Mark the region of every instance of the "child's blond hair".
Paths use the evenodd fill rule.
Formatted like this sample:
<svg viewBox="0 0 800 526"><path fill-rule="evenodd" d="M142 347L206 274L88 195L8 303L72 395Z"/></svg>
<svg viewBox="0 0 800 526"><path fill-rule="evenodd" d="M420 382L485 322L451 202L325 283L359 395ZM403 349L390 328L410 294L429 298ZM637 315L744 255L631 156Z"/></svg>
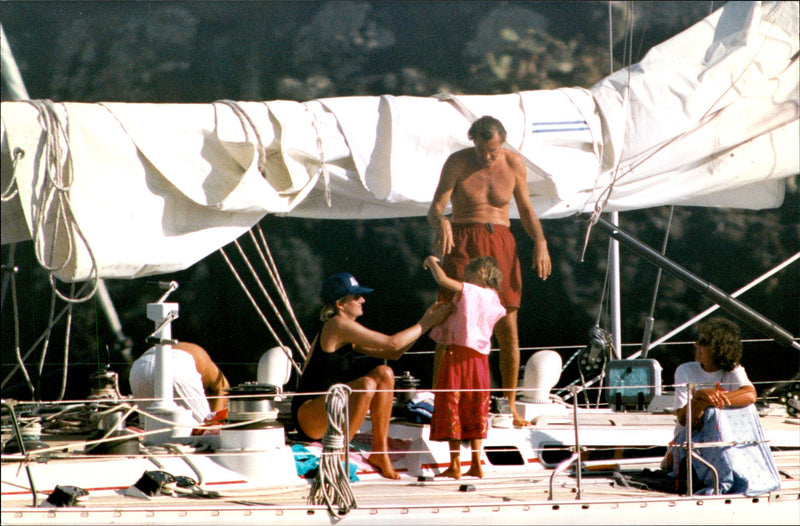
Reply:
<svg viewBox="0 0 800 526"><path fill-rule="evenodd" d="M469 272L480 278L485 287L500 291L503 274L495 259L489 256L485 256L472 259L465 268L464 275Z"/></svg>

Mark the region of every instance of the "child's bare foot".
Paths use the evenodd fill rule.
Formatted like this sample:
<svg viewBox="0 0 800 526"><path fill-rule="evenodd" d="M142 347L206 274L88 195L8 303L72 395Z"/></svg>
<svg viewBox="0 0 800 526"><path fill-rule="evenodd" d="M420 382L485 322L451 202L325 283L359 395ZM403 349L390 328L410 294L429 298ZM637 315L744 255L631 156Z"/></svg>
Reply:
<svg viewBox="0 0 800 526"><path fill-rule="evenodd" d="M383 477L396 480L400 479L400 475L394 470L390 460L386 454L372 454L367 458L367 462L372 466L378 470Z"/></svg>
<svg viewBox="0 0 800 526"><path fill-rule="evenodd" d="M471 464L469 470L463 475L468 476L473 476L478 478L482 478L484 477L484 473L480 464L476 466Z"/></svg>
<svg viewBox="0 0 800 526"><path fill-rule="evenodd" d="M435 476L438 477L447 477L455 479L459 479L461 476L461 471L460 467L455 467L451 465L443 472Z"/></svg>

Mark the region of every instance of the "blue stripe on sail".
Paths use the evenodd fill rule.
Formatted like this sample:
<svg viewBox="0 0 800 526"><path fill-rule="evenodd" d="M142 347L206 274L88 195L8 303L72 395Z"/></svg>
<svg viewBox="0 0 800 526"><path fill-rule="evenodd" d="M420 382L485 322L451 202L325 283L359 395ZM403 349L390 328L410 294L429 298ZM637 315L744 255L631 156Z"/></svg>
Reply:
<svg viewBox="0 0 800 526"><path fill-rule="evenodd" d="M588 124L583 119L578 121L556 121L532 122L532 133L546 133L559 132L582 131L588 131L589 129ZM551 126L548 128L539 128L542 126ZM581 125L576 127L575 125Z"/></svg>
<svg viewBox="0 0 800 526"><path fill-rule="evenodd" d="M587 125L583 127L571 128L558 128L540 129L536 129L532 130L532 133L556 132L579 131L585 131L590 129Z"/></svg>
<svg viewBox="0 0 800 526"><path fill-rule="evenodd" d="M535 122L531 123L535 126L544 125L548 125L571 124L586 124L586 122L582 120L580 121L563 121L541 122Z"/></svg>

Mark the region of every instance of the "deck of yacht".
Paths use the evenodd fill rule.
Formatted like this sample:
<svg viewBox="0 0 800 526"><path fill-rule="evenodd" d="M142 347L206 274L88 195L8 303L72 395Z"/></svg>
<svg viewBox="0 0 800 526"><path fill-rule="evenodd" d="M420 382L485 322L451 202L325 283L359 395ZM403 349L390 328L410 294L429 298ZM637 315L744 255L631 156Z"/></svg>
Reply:
<svg viewBox="0 0 800 526"><path fill-rule="evenodd" d="M755 497L736 495L687 497L639 487L623 476L630 468L611 464L596 471L582 471L579 493L575 473L567 471L556 476L551 487L550 470L531 475L495 472L483 478L463 477L459 480L403 475L399 481L388 480L367 473L350 486L357 506L339 516L337 500L332 502L335 514L324 504L309 504L310 480L278 488L229 490L219 488L215 497L162 496L146 498L125 497L120 490L92 494L82 506L64 508L32 507L30 494L3 497L2 524L218 524L371 524L533 524L796 524L800 513L800 451L774 453L782 481L780 490ZM657 468L656 464L641 463L636 468Z"/></svg>

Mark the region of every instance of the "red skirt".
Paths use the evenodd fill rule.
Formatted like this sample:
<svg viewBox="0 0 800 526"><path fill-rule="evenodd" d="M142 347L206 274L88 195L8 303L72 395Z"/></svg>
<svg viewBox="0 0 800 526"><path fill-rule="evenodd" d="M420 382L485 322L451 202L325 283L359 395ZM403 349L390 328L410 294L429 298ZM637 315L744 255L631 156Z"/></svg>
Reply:
<svg viewBox="0 0 800 526"><path fill-rule="evenodd" d="M470 348L456 345L449 345L441 362L436 388L448 391L435 393L434 406L431 422L430 439L438 441L483 439L487 437L490 402L490 376L488 356Z"/></svg>

